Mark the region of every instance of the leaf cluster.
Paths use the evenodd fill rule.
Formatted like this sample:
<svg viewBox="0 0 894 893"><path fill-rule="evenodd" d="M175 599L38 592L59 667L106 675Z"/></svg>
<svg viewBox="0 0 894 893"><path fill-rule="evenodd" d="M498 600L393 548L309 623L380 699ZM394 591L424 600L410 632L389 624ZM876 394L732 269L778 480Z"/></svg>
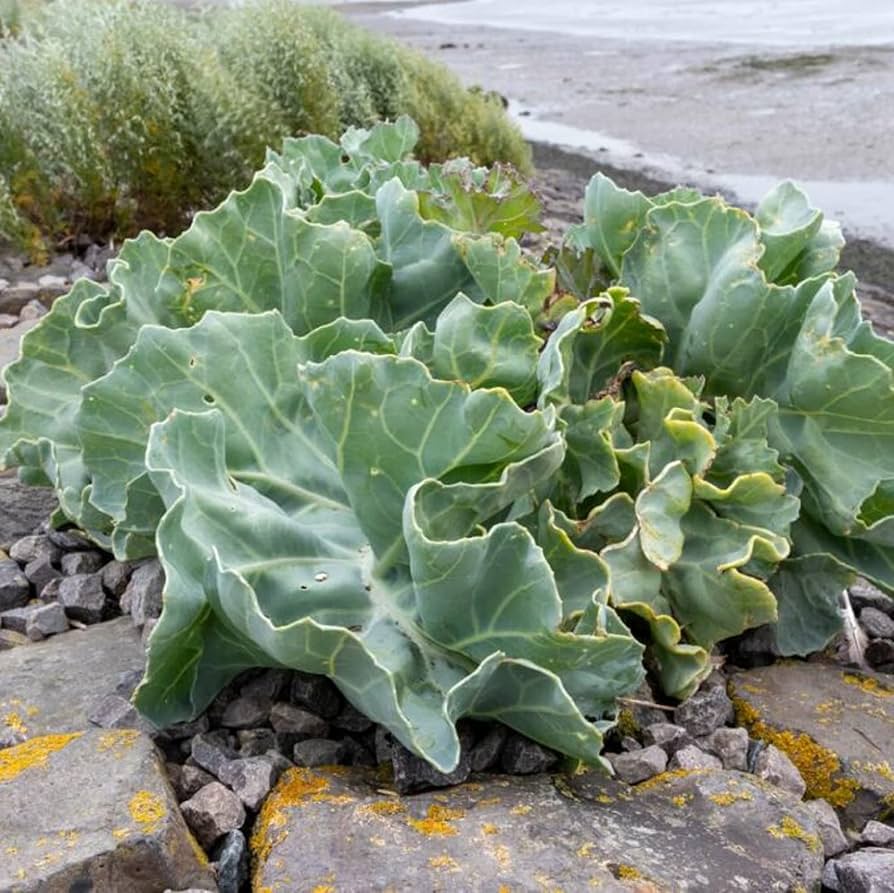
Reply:
<svg viewBox="0 0 894 893"><path fill-rule="evenodd" d="M174 240L141 233L109 266L109 285L81 281L23 341L23 358L5 371L10 406L0 425L0 452L27 480L55 486L63 515L123 559L158 553L167 575L164 611L150 638L148 671L136 697L143 712L162 724L194 716L240 671L255 666L289 667L330 676L353 704L443 771L459 760L458 718L492 718L572 757L596 764L620 697L638 687L647 670L669 696L684 697L708 674L713 646L769 622L785 655L821 649L839 627L838 594L857 570L891 592L893 348L861 320L852 275L834 273L842 237L791 183L773 190L754 216L686 189L647 199L596 175L587 189L584 217L543 265L526 255L516 238L539 228L539 202L516 174L462 160L427 166L412 158L419 128L403 117L391 125L286 141L254 179Z"/></svg>

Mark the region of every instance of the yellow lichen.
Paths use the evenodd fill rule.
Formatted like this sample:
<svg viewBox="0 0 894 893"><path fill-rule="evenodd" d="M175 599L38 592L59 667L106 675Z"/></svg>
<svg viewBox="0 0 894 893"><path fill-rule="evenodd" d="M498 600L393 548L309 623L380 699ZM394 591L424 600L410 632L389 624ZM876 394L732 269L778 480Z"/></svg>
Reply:
<svg viewBox="0 0 894 893"><path fill-rule="evenodd" d="M806 733L775 729L763 721L758 711L749 703L739 698L732 698L738 724L747 728L753 736L773 745L786 754L798 769L807 787L806 796L810 799L824 799L837 808L844 807L851 803L860 787L857 781L844 775L839 758L833 753L820 745Z"/></svg>
<svg viewBox="0 0 894 893"><path fill-rule="evenodd" d="M532 811L532 807L529 805L520 805L514 807L510 809L510 814L518 816L523 816L528 814Z"/></svg>
<svg viewBox="0 0 894 893"><path fill-rule="evenodd" d="M634 866L625 864L620 864L616 866L614 873L618 879L627 880L642 880L642 874Z"/></svg>
<svg viewBox="0 0 894 893"><path fill-rule="evenodd" d="M606 805L614 802L614 798L609 795L605 793L600 793L593 798L595 802Z"/></svg>
<svg viewBox="0 0 894 893"><path fill-rule="evenodd" d="M492 797L488 798L484 798L477 801L477 806L482 807L501 804L499 803L503 802L501 797Z"/></svg>
<svg viewBox="0 0 894 893"><path fill-rule="evenodd" d="M672 797L671 800L674 805L681 808L685 806L692 798L692 794L681 794Z"/></svg>
<svg viewBox="0 0 894 893"><path fill-rule="evenodd" d="M511 865L511 855L508 847L503 844L497 844L488 847L488 852L503 870L508 869Z"/></svg>
<svg viewBox="0 0 894 893"><path fill-rule="evenodd" d="M770 835L778 839L787 838L798 840L803 843L814 852L820 851L822 847L822 842L818 835L807 832L792 816L784 816L778 824L771 825L767 829Z"/></svg>
<svg viewBox="0 0 894 893"><path fill-rule="evenodd" d="M98 750L103 753L112 751L112 755L116 758L121 758L127 750L133 746L140 737L140 731L133 729L123 729L119 730L112 730L106 731L100 734L97 746Z"/></svg>
<svg viewBox="0 0 894 893"><path fill-rule="evenodd" d="M4 715L2 721L11 730L23 736L27 735L28 730L26 725L20 714L16 711L10 711Z"/></svg>
<svg viewBox="0 0 894 893"><path fill-rule="evenodd" d="M146 790L139 790L131 799L128 806L131 817L136 823L140 825L145 833L151 834L159 828L163 820L167 815L167 808L163 799L158 795Z"/></svg>
<svg viewBox="0 0 894 893"><path fill-rule="evenodd" d="M112 830L112 835L114 839L118 840L122 840L132 833L132 829L126 828L121 828Z"/></svg>
<svg viewBox="0 0 894 893"><path fill-rule="evenodd" d="M456 860L445 854L429 858L429 865L433 868L454 871L460 870L460 867Z"/></svg>
<svg viewBox="0 0 894 893"><path fill-rule="evenodd" d="M23 772L29 769L41 767L46 764L51 755L63 749L74 740L82 736L82 732L75 733L50 735L34 738L23 743L0 751L0 783L11 781Z"/></svg>
<svg viewBox="0 0 894 893"><path fill-rule="evenodd" d="M705 770L676 769L664 772L657 775L652 778L637 784L634 789L638 792L643 792L668 783L677 778L682 778L693 774L697 774Z"/></svg>
<svg viewBox="0 0 894 893"><path fill-rule="evenodd" d="M484 823L481 829L484 834L489 835L494 835L499 833L499 828L495 825L491 823Z"/></svg>
<svg viewBox="0 0 894 893"><path fill-rule="evenodd" d="M853 761L854 768L861 771L876 774L889 781L894 782L894 771L888 761L876 763Z"/></svg>
<svg viewBox="0 0 894 893"><path fill-rule="evenodd" d="M381 800L374 803L362 806L360 811L372 813L378 815L393 815L405 812L406 808L401 802L395 799Z"/></svg>
<svg viewBox="0 0 894 893"><path fill-rule="evenodd" d="M507 885L501 884L499 888L498 889L498 893L511 893L510 889Z"/></svg>
<svg viewBox="0 0 894 893"><path fill-rule="evenodd" d="M206 853L197 840L189 830L187 830L187 839L189 844L198 863L204 867L209 865L209 859Z"/></svg>
<svg viewBox="0 0 894 893"><path fill-rule="evenodd" d="M436 804L431 804L428 809L426 817L422 819L409 818L407 821L408 825L421 834L428 836L455 836L458 830L449 823L453 820L464 817L464 810L453 809Z"/></svg>
<svg viewBox="0 0 894 893"><path fill-rule="evenodd" d="M858 687L864 692L879 697L894 697L894 687L889 686L872 677L862 676L851 673L845 673L842 678L845 683Z"/></svg>
<svg viewBox="0 0 894 893"><path fill-rule="evenodd" d="M709 799L718 805L723 806L729 806L738 801L749 801L753 799L753 795L748 791L727 791L720 793L709 795Z"/></svg>
<svg viewBox="0 0 894 893"><path fill-rule="evenodd" d="M312 888L312 893L336 893L336 889L334 886L327 884L317 885Z"/></svg>
<svg viewBox="0 0 894 893"><path fill-rule="evenodd" d="M616 726L617 730L621 735L636 738L640 735L641 730L632 712L629 708L623 708L619 711Z"/></svg>
<svg viewBox="0 0 894 893"><path fill-rule="evenodd" d="M585 843L577 849L576 853L578 857L583 858L589 858L593 849L594 844L590 843Z"/></svg>

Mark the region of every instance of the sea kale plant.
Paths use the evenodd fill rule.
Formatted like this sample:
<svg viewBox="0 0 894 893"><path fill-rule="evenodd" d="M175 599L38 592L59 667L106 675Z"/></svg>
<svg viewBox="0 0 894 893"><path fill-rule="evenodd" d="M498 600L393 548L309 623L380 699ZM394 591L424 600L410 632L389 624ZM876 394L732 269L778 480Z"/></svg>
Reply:
<svg viewBox="0 0 894 893"><path fill-rule="evenodd" d="M801 656L823 647L839 627L838 597L856 571L894 591L894 347L861 321L853 275L836 273L841 235L791 183L773 190L753 215L685 189L647 199L596 174L586 192L584 220L540 263L516 241L538 229L539 201L512 171L457 161L426 167L410 158L418 133L411 120L398 122L346 133L340 144L315 136L287 141L250 183L173 240L142 233L110 263L108 285L81 280L24 339L22 358L5 371L10 404L0 427L0 454L29 481L55 487L61 514L123 560L158 554L167 578L163 613L149 640L148 670L136 696L139 709L161 725L194 716L237 674L248 667L284 667L328 675L355 706L441 770L451 770L460 755L455 723L462 716L495 719L573 758L596 764L620 697L638 688L647 670L670 697L686 697L709 671L712 647L751 628L772 623L781 653Z"/></svg>

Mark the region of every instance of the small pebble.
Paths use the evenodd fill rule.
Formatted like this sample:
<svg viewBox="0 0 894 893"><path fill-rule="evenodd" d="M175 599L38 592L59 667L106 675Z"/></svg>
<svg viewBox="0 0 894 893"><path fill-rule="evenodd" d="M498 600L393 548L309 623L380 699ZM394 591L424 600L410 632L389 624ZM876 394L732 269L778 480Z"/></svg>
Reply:
<svg viewBox="0 0 894 893"><path fill-rule="evenodd" d="M617 777L628 784L636 784L649 779L665 771L668 764L668 757L665 751L657 745L650 745L639 750L626 753L606 755Z"/></svg>
<svg viewBox="0 0 894 893"><path fill-rule="evenodd" d="M245 809L239 797L222 784L215 781L204 786L189 799L179 805L187 823L195 834L199 842L206 850L210 849L219 838L231 831L240 829L246 818Z"/></svg>
<svg viewBox="0 0 894 893"><path fill-rule="evenodd" d="M800 800L806 791L806 785L799 771L786 754L773 745L769 745L759 752L754 763L754 774L764 780L796 795Z"/></svg>
<svg viewBox="0 0 894 893"><path fill-rule="evenodd" d="M721 760L715 756L704 752L694 745L688 745L676 751L668 764L668 769L672 771L676 770L717 769L723 769Z"/></svg>

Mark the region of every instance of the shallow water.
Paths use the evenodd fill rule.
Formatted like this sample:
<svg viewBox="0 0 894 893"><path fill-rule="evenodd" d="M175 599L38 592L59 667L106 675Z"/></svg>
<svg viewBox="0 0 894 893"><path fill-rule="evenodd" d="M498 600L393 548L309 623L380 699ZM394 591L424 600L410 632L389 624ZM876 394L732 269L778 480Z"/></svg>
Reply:
<svg viewBox="0 0 894 893"><path fill-rule="evenodd" d="M550 0L468 0L464 2L422 5L392 14L441 23L477 25L624 39L740 44L774 47L866 46L894 44L894 2L890 0Z"/></svg>

